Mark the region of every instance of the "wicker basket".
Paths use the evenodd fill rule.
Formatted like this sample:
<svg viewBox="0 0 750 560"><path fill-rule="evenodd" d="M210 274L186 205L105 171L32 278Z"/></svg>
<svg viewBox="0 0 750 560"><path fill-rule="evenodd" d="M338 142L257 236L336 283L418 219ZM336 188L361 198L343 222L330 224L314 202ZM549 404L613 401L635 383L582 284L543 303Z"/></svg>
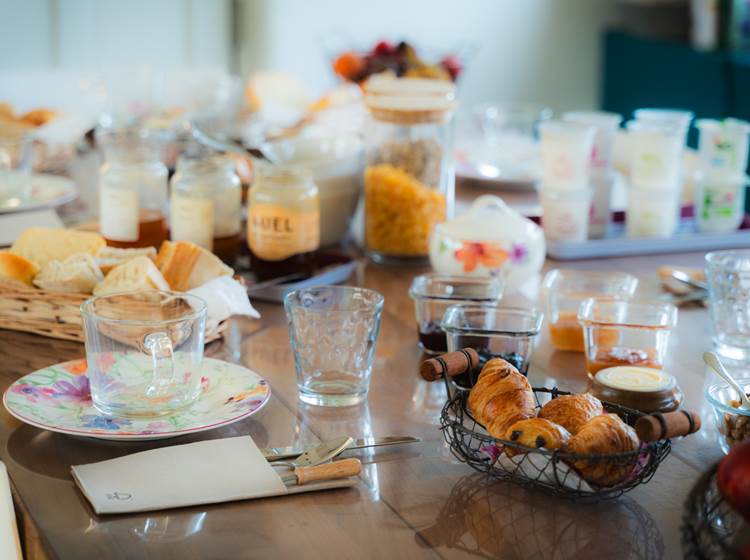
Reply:
<svg viewBox="0 0 750 560"><path fill-rule="evenodd" d="M0 329L4 329L32 333L51 338L84 342L84 336L80 308L81 304L91 296L86 294L61 293L34 289L26 289L0 283ZM224 321L216 327L206 332L205 341L209 343L222 337L228 323Z"/></svg>

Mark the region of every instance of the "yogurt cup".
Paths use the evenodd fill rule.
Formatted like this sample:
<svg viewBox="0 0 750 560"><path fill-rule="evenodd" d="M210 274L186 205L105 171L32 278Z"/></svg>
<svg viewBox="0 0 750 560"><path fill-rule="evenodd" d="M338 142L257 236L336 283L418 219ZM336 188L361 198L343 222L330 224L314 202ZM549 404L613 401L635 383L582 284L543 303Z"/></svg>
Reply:
<svg viewBox="0 0 750 560"><path fill-rule="evenodd" d="M694 113L690 111L678 109L656 108L641 108L634 111L633 115L636 120L641 122L661 125L674 126L681 130L682 136L682 144L684 145L686 141L689 128L694 117Z"/></svg>
<svg viewBox="0 0 750 560"><path fill-rule="evenodd" d="M590 155L592 151L595 131L594 127L575 123L553 120L544 122L539 125L541 144L543 179L546 188L551 190L568 191L579 191L587 188Z"/></svg>
<svg viewBox="0 0 750 560"><path fill-rule="evenodd" d="M670 238L675 232L678 224L681 194L679 189L675 188L670 190L649 188L639 188L632 186L628 190L628 203L626 219L626 236L635 238L644 237Z"/></svg>
<svg viewBox="0 0 750 560"><path fill-rule="evenodd" d="M704 174L714 177L740 177L744 175L748 162L748 136L750 132L750 122L731 118L721 121L710 119L698 119L695 124L699 131L699 154L700 166Z"/></svg>
<svg viewBox="0 0 750 560"><path fill-rule="evenodd" d="M630 170L630 180L632 184L655 189L673 190L680 184L682 171L682 155L685 139L685 133L678 125L658 122L628 121L627 128L632 137L632 152Z"/></svg>
<svg viewBox="0 0 750 560"><path fill-rule="evenodd" d="M593 191L591 210L589 220L589 238L602 238L606 236L609 224L611 220L611 196L612 190L615 180L615 175L612 171L604 169L599 169L591 173L591 184Z"/></svg>
<svg viewBox="0 0 750 560"><path fill-rule="evenodd" d="M590 188L574 191L559 191L547 189L545 184L540 193L540 199L542 207L542 226L547 241L568 242L583 242L588 239L589 221L593 192Z"/></svg>
<svg viewBox="0 0 750 560"><path fill-rule="evenodd" d="M562 121L574 123L586 126L591 126L595 128L595 135L590 160L590 167L592 172L610 168L612 165L614 138L622 119L621 115L614 113L599 111L570 111L563 114Z"/></svg>
<svg viewBox="0 0 750 560"><path fill-rule="evenodd" d="M696 182L695 197L695 219L700 232L730 232L738 229L743 219L748 178L744 174L738 177L725 179L704 176Z"/></svg>

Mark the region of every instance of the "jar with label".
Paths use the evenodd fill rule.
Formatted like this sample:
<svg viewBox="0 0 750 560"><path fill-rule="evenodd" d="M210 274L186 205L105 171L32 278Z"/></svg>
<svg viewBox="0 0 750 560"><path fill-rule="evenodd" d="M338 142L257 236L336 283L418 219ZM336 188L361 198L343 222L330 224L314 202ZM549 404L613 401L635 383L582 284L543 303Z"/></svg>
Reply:
<svg viewBox="0 0 750 560"><path fill-rule="evenodd" d="M435 225L446 220L452 210L455 178L452 156L453 116L455 109L455 88L439 81L408 78L395 79L387 91L367 92L365 100L370 115L366 137L367 164L364 181L365 187L365 247L370 257L377 262L400 264L424 262L429 254L429 239Z"/></svg>
<svg viewBox="0 0 750 560"><path fill-rule="evenodd" d="M316 262L316 257L320 242L320 206L318 189L314 182L300 170L282 166L275 166L258 170L255 182L250 189L247 226L247 239L251 260L251 267L256 277L260 281L296 273L313 274Z"/></svg>
<svg viewBox="0 0 750 560"><path fill-rule="evenodd" d="M101 166L99 176L99 214L100 232L109 245L122 248L158 246L167 239L166 207L167 197L167 169L160 160L160 152L155 138L137 127L122 127L106 126L97 128L96 138L104 153L105 163Z"/></svg>
<svg viewBox="0 0 750 560"><path fill-rule="evenodd" d="M228 158L203 151L191 151L178 158L175 174L171 181L170 218L170 236L173 241L188 241L212 251L223 260L231 264L236 259L240 246L241 216L241 187L239 178L234 169L234 162Z"/></svg>

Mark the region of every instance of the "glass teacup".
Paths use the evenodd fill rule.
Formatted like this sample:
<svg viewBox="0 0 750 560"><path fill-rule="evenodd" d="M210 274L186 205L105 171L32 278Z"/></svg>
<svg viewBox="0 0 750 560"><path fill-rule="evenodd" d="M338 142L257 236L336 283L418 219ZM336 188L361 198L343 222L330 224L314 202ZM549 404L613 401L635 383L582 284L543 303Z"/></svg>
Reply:
<svg viewBox="0 0 750 560"><path fill-rule="evenodd" d="M198 399L201 389L201 371L207 310L203 299L188 294L156 291L142 291L94 297L83 303L81 309L83 319L89 382L94 406L103 413L112 416L159 416L169 414L188 406Z"/></svg>

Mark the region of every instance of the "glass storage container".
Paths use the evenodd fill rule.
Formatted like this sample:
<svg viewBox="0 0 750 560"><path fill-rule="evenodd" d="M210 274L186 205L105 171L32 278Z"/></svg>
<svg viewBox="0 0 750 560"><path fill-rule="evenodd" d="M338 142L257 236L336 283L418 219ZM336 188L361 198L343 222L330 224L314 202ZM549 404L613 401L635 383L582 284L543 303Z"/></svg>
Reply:
<svg viewBox="0 0 750 560"><path fill-rule="evenodd" d="M251 258L251 267L257 279L261 281L291 274L312 274L315 268L317 252L320 244L320 204L318 188L308 175L297 169L281 166L258 168L256 179L249 192L247 231L247 240Z"/></svg>
<svg viewBox="0 0 750 560"><path fill-rule="evenodd" d="M230 159L200 150L194 150L185 154L178 159L176 172L171 181L170 220L170 234L172 240L189 241L212 251L223 260L230 263L234 261L239 250L241 223L241 183L235 172L234 162Z"/></svg>
<svg viewBox="0 0 750 560"><path fill-rule="evenodd" d="M155 136L136 126L117 126L111 122L97 128L96 138L104 153L105 159L99 174L99 214L100 232L109 245L122 248L135 247L159 246L167 237L166 207L167 199L167 169L160 159L159 145Z"/></svg>
<svg viewBox="0 0 750 560"><path fill-rule="evenodd" d="M429 239L435 225L445 220L452 212L455 176L452 158L453 118L455 107L455 89L444 85L432 87L419 79L406 78L394 80L387 92L367 92L365 100L369 113L366 141L367 165L364 176L365 194L365 247L372 260L396 264L425 262L429 252Z"/></svg>

